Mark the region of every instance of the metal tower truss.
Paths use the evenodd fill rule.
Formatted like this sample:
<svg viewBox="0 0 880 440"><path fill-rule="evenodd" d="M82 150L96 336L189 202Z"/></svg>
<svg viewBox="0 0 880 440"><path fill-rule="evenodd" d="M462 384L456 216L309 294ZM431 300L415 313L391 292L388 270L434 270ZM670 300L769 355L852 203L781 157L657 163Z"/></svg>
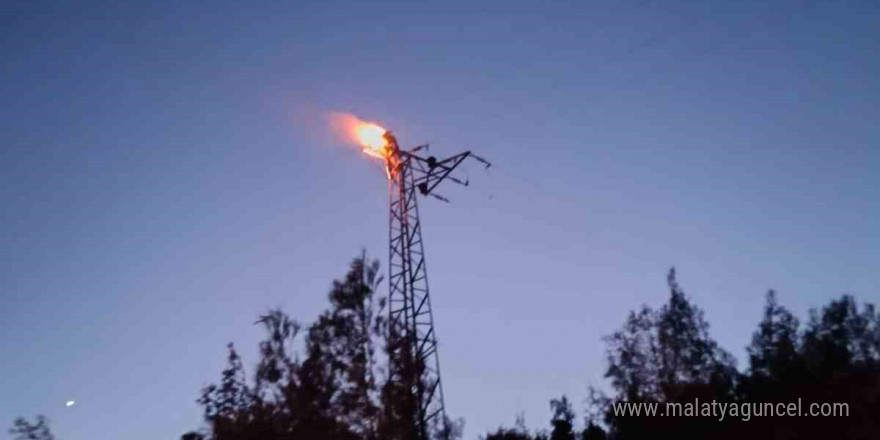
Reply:
<svg viewBox="0 0 880 440"><path fill-rule="evenodd" d="M389 238L389 379L403 385L410 393L413 422L418 426L418 437L426 440L434 436L439 430L447 430L436 333L434 327L421 226L416 193L449 202L446 198L432 192L444 179L467 187L468 183L450 175L466 158L473 158L488 167L489 163L467 151L442 160L431 157L424 158L414 153L427 148L427 144L408 151L400 149L394 136L388 131L384 136L387 143L386 169L389 179L390 207Z"/></svg>

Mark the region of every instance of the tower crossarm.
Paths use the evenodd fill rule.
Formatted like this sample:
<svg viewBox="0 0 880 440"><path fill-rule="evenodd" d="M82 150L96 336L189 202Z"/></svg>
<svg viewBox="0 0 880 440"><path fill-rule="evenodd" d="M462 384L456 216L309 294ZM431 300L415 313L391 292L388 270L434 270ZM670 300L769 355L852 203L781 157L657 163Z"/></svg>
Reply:
<svg viewBox="0 0 880 440"><path fill-rule="evenodd" d="M444 159L439 160L433 156L425 158L407 151L400 151L401 156L410 163L413 174L413 184L419 191L423 195L427 195L432 194L432 190L438 186L445 179L464 186L468 186L469 181L460 179L450 174L463 162L468 158L472 158L478 161L488 168L491 164L468 151L462 152Z"/></svg>

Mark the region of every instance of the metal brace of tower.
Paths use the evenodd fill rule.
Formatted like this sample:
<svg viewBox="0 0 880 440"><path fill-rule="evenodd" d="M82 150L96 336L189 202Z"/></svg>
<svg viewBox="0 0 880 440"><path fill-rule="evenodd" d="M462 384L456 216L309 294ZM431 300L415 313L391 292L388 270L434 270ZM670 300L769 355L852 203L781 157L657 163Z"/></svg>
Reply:
<svg viewBox="0 0 880 440"><path fill-rule="evenodd" d="M400 148L394 135L389 131L383 134L386 143L384 156L389 179L390 207L389 236L389 347L389 380L402 384L408 389L408 396L402 396L410 407L402 412L411 414L410 426L416 426L417 432L409 434L418 439L427 440L436 433L448 430L440 372L436 332L434 327L421 226L416 193L445 201L449 200L432 192L444 179L465 186L469 183L449 175L469 156L489 168L490 163L468 151L440 160L432 156L425 158L414 153L427 148L425 144L407 151Z"/></svg>

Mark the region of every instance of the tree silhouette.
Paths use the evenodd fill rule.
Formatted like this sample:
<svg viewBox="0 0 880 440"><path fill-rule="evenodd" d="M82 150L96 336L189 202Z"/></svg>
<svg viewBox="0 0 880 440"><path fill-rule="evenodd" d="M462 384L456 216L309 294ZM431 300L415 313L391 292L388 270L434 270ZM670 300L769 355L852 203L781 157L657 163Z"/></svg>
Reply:
<svg viewBox="0 0 880 440"><path fill-rule="evenodd" d="M49 427L49 421L44 415L38 415L35 423L31 423L27 420L23 418L18 418L14 421L13 426L8 432L13 435L15 440L54 440L55 438Z"/></svg>
<svg viewBox="0 0 880 440"><path fill-rule="evenodd" d="M550 440L575 440L574 423L575 413L567 397L564 395L558 399L551 399L550 404L551 410L553 414L551 421L552 430L550 436Z"/></svg>
<svg viewBox="0 0 880 440"><path fill-rule="evenodd" d="M779 302L775 291L767 292L763 315L747 347L748 367L739 373L732 356L712 338L702 310L691 301L679 284L674 268L667 273L668 300L656 310L646 305L629 313L620 329L605 337L609 396L591 387L583 432L574 428L575 412L566 395L550 400L550 431L529 432L520 416L514 428L500 428L482 437L487 440L623 440L653 437L734 439L876 438L880 425L880 318L871 304L860 307L851 296L844 296L812 311L805 326ZM258 319L266 333L252 380L248 379L241 359L231 343L220 383L204 387L199 403L204 407L209 434L186 433L182 440L275 439L409 440L422 436L414 392L424 367L404 350L397 350L402 369L397 380L389 380L386 364L376 354L388 354L388 328L382 312L385 300L373 298L379 282L378 265L362 256L353 261L344 279L334 282L329 295L330 307L303 333L300 325L276 309ZM758 417L746 423L734 416L722 421L706 416L688 418L623 416L611 410L618 403L660 403L717 402L727 404L790 402L800 398L806 403L836 402L849 404L849 418L817 417L812 418ZM463 422L438 421L431 429L432 439L460 438ZM40 435L47 422L15 422L19 439L41 438L20 435ZM301 354L293 346L304 333L304 349Z"/></svg>
<svg viewBox="0 0 880 440"><path fill-rule="evenodd" d="M406 402L406 397L387 393L400 387L387 381L379 388L382 368L377 359L378 348L386 333L386 320L382 314L385 300L374 296L381 279L378 261L369 261L364 254L353 260L344 278L333 282L328 297L331 306L305 331L303 358L299 358L294 344L301 333L301 326L280 310L272 310L257 321L265 330L267 336L259 345L260 358L252 381L248 381L240 358L230 343L227 368L223 371L220 384L205 387L198 402L204 407L206 421L210 429L210 438L216 440L262 438L285 439L352 439L406 438L416 427L414 419L391 424L382 408ZM438 432L442 436L454 436L456 424L447 424L451 432Z"/></svg>
<svg viewBox="0 0 880 440"><path fill-rule="evenodd" d="M776 293L772 290L767 293L763 319L759 325L759 329L753 334L751 345L747 349L749 356L751 380L758 382L768 382L795 375L802 376L804 366L802 357L798 352L799 348L798 320L786 309L777 303Z"/></svg>
<svg viewBox="0 0 880 440"><path fill-rule="evenodd" d="M582 437L583 440L606 440L607 436L606 431L596 424L589 422L583 432Z"/></svg>
<svg viewBox="0 0 880 440"><path fill-rule="evenodd" d="M880 325L873 305L866 305L861 312L853 297L846 295L823 308L821 313L812 309L809 323L804 336L804 354L812 371L822 377L827 377L837 371L855 368L875 368L880 360Z"/></svg>
<svg viewBox="0 0 880 440"><path fill-rule="evenodd" d="M583 432L574 429L575 411L566 395L550 400L550 430L529 431L520 415L514 428L500 428L481 437L486 440L623 440L655 437L733 439L875 439L880 429L880 317L872 303L861 306L847 294L818 309L811 309L805 326L779 302L775 291L767 291L762 318L747 345L748 367L739 373L732 356L712 338L702 310L691 301L679 285L674 267L667 275L668 299L658 310L645 305L628 313L621 328L605 337L609 395L590 387ZM381 279L378 262L369 260L364 253L353 260L344 278L333 282L328 297L330 306L306 330L281 310L270 310L255 322L265 331L252 377L247 374L243 361L232 342L227 345L226 365L218 383L205 386L197 402L203 407L206 430L183 433L180 440L409 440L423 437L413 390L422 384L424 365L404 348L396 351L403 369L391 381L387 366L389 328L383 313L385 299L374 296ZM714 417L658 417L622 415L612 411L617 403L687 403L695 401L732 404L791 403L799 400L804 411L812 403L846 404L846 417L757 417L746 423L735 416L719 421ZM39 415L34 423L19 417L9 431L15 440L54 440L47 418ZM429 429L431 439L444 440L461 438L464 420L438 419Z"/></svg>
<svg viewBox="0 0 880 440"><path fill-rule="evenodd" d="M483 438L486 440L531 440L534 438L526 432L523 432L515 429L511 429L499 428L496 432L488 434Z"/></svg>
<svg viewBox="0 0 880 440"><path fill-rule="evenodd" d="M524 415L520 414L516 417L515 428L507 428L499 427L495 432L487 434L482 438L485 440L532 440L534 437L530 434L528 428L526 427Z"/></svg>
<svg viewBox="0 0 880 440"><path fill-rule="evenodd" d="M763 317L748 346L749 366L745 373L736 372L732 357L712 340L702 313L684 294L672 269L667 280L671 294L668 302L656 312L645 306L629 315L622 329L606 338L609 365L607 374L615 394L605 402L598 400L605 409L605 421L609 428L608 438L618 439L641 438L659 434L680 438L820 438L832 436L847 438L873 438L880 429L875 416L880 408L880 321L872 304L860 309L851 296L832 301L820 311L812 309L807 327L802 332L794 315L778 303L775 291L768 292ZM804 411L810 403L849 403L850 418L816 417L811 418L773 417L758 418L746 423L734 417L721 422L705 417L679 418L620 416L609 410L610 404L622 402L670 402L715 401L728 404L792 402L803 399ZM592 438L602 438L598 431L592 430Z"/></svg>
<svg viewBox="0 0 880 440"><path fill-rule="evenodd" d="M630 313L622 329L606 337L608 366L606 377L610 378L614 394L609 403L659 403L692 401L696 399L727 401L732 399L737 376L734 358L719 346L708 334L709 325L705 320L702 310L689 300L677 282L675 268L669 271L667 279L670 295L668 302L656 311L646 306ZM609 410L605 413L613 438L643 438L653 432L664 431L684 436L703 430L704 420L692 420L686 425L656 418L618 415Z"/></svg>

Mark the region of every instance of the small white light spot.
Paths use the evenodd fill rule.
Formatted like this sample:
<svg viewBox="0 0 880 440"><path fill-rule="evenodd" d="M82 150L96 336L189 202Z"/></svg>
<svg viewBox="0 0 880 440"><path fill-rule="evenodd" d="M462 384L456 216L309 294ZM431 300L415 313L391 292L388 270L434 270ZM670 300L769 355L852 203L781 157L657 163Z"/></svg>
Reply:
<svg viewBox="0 0 880 440"><path fill-rule="evenodd" d="M74 400L70 400L66 402L66 407L72 407L75 403L75 401Z"/></svg>

